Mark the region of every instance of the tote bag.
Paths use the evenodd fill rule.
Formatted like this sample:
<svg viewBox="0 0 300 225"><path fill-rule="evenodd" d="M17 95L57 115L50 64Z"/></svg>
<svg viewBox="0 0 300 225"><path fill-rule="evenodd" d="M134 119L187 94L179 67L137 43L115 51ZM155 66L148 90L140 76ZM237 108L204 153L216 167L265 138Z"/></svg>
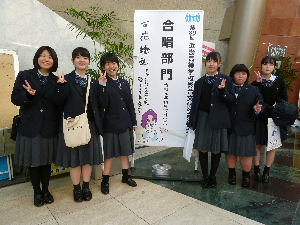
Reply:
<svg viewBox="0 0 300 225"><path fill-rule="evenodd" d="M272 118L268 118L268 136L267 151L272 151L270 150L275 149L281 146L282 144L281 142L280 131L279 127L275 124Z"/></svg>

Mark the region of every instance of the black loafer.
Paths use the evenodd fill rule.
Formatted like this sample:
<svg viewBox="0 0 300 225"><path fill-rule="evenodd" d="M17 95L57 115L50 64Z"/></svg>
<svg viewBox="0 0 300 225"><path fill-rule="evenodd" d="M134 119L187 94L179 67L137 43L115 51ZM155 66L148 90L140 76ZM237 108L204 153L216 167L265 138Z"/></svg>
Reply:
<svg viewBox="0 0 300 225"><path fill-rule="evenodd" d="M228 176L228 183L232 185L236 185L236 176L234 175L232 176Z"/></svg>
<svg viewBox="0 0 300 225"><path fill-rule="evenodd" d="M86 201L90 201L92 198L92 194L90 190L91 189L86 189L82 191L83 193L83 200Z"/></svg>
<svg viewBox="0 0 300 225"><path fill-rule="evenodd" d="M122 183L127 183L128 185L132 187L136 187L137 186L136 182L129 177L130 178L126 179L123 177L122 178Z"/></svg>
<svg viewBox="0 0 300 225"><path fill-rule="evenodd" d="M44 204L44 199L42 195L38 195L34 196L34 205L37 207L43 206Z"/></svg>
<svg viewBox="0 0 300 225"><path fill-rule="evenodd" d="M204 189L205 188L209 187L209 181L208 177L203 177L201 181L201 185Z"/></svg>
<svg viewBox="0 0 300 225"><path fill-rule="evenodd" d="M254 180L258 182L261 182L262 180L261 174L259 173L254 173Z"/></svg>
<svg viewBox="0 0 300 225"><path fill-rule="evenodd" d="M47 193L43 195L45 205L46 204L50 204L54 202L54 199L50 192L47 192Z"/></svg>
<svg viewBox="0 0 300 225"><path fill-rule="evenodd" d="M82 202L83 200L83 195L81 190L75 191L73 189L74 201L77 202Z"/></svg>
<svg viewBox="0 0 300 225"><path fill-rule="evenodd" d="M103 195L109 194L109 185L110 184L106 183L101 182L101 190L102 194L105 194Z"/></svg>
<svg viewBox="0 0 300 225"><path fill-rule="evenodd" d="M263 174L262 179L262 180L264 183L268 183L269 181L269 174Z"/></svg>
<svg viewBox="0 0 300 225"><path fill-rule="evenodd" d="M210 176L209 178L209 187L214 188L218 185L217 184L216 177L211 178Z"/></svg>
<svg viewBox="0 0 300 225"><path fill-rule="evenodd" d="M242 182L242 187L246 188L250 186L250 178L248 177L243 177Z"/></svg>

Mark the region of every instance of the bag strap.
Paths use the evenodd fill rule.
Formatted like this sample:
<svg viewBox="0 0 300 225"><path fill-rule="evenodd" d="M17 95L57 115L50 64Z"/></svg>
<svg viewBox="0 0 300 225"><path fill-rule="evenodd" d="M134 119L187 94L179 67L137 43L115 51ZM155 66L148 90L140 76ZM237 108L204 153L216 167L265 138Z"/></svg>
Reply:
<svg viewBox="0 0 300 225"><path fill-rule="evenodd" d="M117 90L122 97L122 98L124 101L126 105L126 107L128 110L129 112L129 105L125 97L123 92L121 90L112 79L111 77L107 76L107 82L113 87Z"/></svg>
<svg viewBox="0 0 300 225"><path fill-rule="evenodd" d="M91 79L90 81L90 76L88 76L87 83L87 87L86 100L85 109L85 113L87 110L88 101L89 93L90 85Z"/></svg>
<svg viewBox="0 0 300 225"><path fill-rule="evenodd" d="M34 106L32 105L35 105L38 101L42 99L51 88L54 84L55 83L54 78L53 78L50 83L42 94L32 101L29 107L24 110L19 116L21 117L26 112Z"/></svg>

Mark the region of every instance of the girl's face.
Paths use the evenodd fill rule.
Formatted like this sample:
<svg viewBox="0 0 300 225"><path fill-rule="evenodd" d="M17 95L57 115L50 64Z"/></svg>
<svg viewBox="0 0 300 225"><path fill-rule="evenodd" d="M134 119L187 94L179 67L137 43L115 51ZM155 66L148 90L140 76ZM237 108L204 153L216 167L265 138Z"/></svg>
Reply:
<svg viewBox="0 0 300 225"><path fill-rule="evenodd" d="M217 72L219 67L221 66L221 62L213 60L214 59L210 59L206 61L205 64L207 71L208 75L212 75L211 76L216 74Z"/></svg>
<svg viewBox="0 0 300 225"><path fill-rule="evenodd" d="M116 76L118 69L118 64L116 62L106 61L105 65L101 68L105 71L106 71L107 74L112 77L116 77Z"/></svg>
<svg viewBox="0 0 300 225"><path fill-rule="evenodd" d="M149 125L153 125L155 123L154 120L153 116L152 115L148 115L147 118L147 124Z"/></svg>
<svg viewBox="0 0 300 225"><path fill-rule="evenodd" d="M90 61L88 57L81 56L80 53L79 55L75 57L75 59L72 58L71 60L74 65L76 70L86 70L90 63Z"/></svg>
<svg viewBox="0 0 300 225"><path fill-rule="evenodd" d="M274 64L268 62L263 64L262 65L262 71L263 75L269 75L273 72L276 67L275 68Z"/></svg>
<svg viewBox="0 0 300 225"><path fill-rule="evenodd" d="M239 72L236 72L234 75L234 80L235 84L240 85L244 84L247 79L247 73L243 71Z"/></svg>
<svg viewBox="0 0 300 225"><path fill-rule="evenodd" d="M54 61L52 58L52 57L48 51L46 50L44 50L41 54L38 59L38 63L40 67L40 70L43 70L49 72L49 71L53 65Z"/></svg>

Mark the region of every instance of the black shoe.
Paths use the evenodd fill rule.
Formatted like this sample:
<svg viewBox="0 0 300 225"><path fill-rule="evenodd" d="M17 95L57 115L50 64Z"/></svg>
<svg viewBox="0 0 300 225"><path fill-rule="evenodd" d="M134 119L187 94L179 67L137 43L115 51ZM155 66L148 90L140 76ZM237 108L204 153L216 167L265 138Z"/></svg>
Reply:
<svg viewBox="0 0 300 225"><path fill-rule="evenodd" d="M259 173L254 173L254 180L258 182L261 182L262 181L262 177L260 173L258 172Z"/></svg>
<svg viewBox="0 0 300 225"><path fill-rule="evenodd" d="M86 189L82 191L83 195L83 200L86 201L90 201L92 198L92 194L90 190L91 189Z"/></svg>
<svg viewBox="0 0 300 225"><path fill-rule="evenodd" d="M217 184L216 177L211 178L210 176L209 178L209 187L214 188L218 185Z"/></svg>
<svg viewBox="0 0 300 225"><path fill-rule="evenodd" d="M243 177L242 182L242 187L246 188L250 186L250 178L248 177Z"/></svg>
<svg viewBox="0 0 300 225"><path fill-rule="evenodd" d="M268 183L269 181L269 174L263 174L262 179L262 180L264 183Z"/></svg>
<svg viewBox="0 0 300 225"><path fill-rule="evenodd" d="M83 200L83 195L81 190L75 191L73 189L74 201L77 202L82 202Z"/></svg>
<svg viewBox="0 0 300 225"><path fill-rule="evenodd" d="M43 206L44 204L44 199L42 195L38 195L34 196L34 205L37 207Z"/></svg>
<svg viewBox="0 0 300 225"><path fill-rule="evenodd" d="M136 187L137 186L136 182L129 177L127 178L129 179L125 179L123 176L122 179L122 183L126 183L130 186L132 187Z"/></svg>
<svg viewBox="0 0 300 225"><path fill-rule="evenodd" d="M44 203L46 204L50 204L54 202L54 199L50 192L48 191L47 193L43 195Z"/></svg>
<svg viewBox="0 0 300 225"><path fill-rule="evenodd" d="M236 176L234 175L232 176L228 176L228 183L232 185L236 185Z"/></svg>
<svg viewBox="0 0 300 225"><path fill-rule="evenodd" d="M110 184L106 183L101 182L101 191L104 195L109 194L109 185Z"/></svg>
<svg viewBox="0 0 300 225"><path fill-rule="evenodd" d="M204 188L208 188L209 186L209 178L207 177L203 177L201 181L201 186Z"/></svg>

